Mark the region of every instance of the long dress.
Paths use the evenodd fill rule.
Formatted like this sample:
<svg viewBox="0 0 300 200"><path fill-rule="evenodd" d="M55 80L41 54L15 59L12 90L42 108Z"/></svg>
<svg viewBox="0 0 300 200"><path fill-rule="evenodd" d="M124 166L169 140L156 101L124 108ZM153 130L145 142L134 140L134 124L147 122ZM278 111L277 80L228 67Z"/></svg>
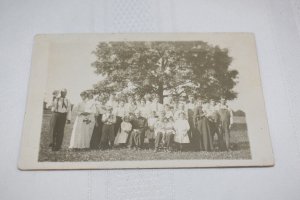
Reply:
<svg viewBox="0 0 300 200"><path fill-rule="evenodd" d="M197 137L195 133L195 126L193 118L194 116L195 104L190 102L186 105L187 113L188 122L190 126L190 131L189 129L188 134L190 141L194 147L196 146L195 142Z"/></svg>
<svg viewBox="0 0 300 200"><path fill-rule="evenodd" d="M128 139L129 134L132 129L132 126L130 122L122 122L121 125L121 127L115 139L114 144L115 145L122 144L126 144Z"/></svg>
<svg viewBox="0 0 300 200"><path fill-rule="evenodd" d="M91 139L90 144L90 148L93 149L97 149L99 148L102 134L102 126L103 128L102 116L105 112L105 105L100 104L102 103L97 103L96 106L97 113L96 114L96 118L97 126L95 125Z"/></svg>
<svg viewBox="0 0 300 200"><path fill-rule="evenodd" d="M210 123L208 119L204 114L202 107L203 106L197 106L194 113L195 128L197 131L199 135L198 143L199 147L200 150L211 151L213 150L213 145L212 138L211 134Z"/></svg>
<svg viewBox="0 0 300 200"><path fill-rule="evenodd" d="M88 100L86 104L85 111L87 113L89 113L90 114L86 116L87 121L88 131L86 135L86 143L87 147L85 148L89 148L90 147L90 143L93 132L95 125L95 121L96 121L95 117L97 109L96 106L96 102L92 99L93 100Z"/></svg>
<svg viewBox="0 0 300 200"><path fill-rule="evenodd" d="M175 131L174 141L178 143L190 143L190 140L188 136L188 132L190 128L190 126L187 120L181 119L179 119L175 121L174 128L176 132Z"/></svg>
<svg viewBox="0 0 300 200"><path fill-rule="evenodd" d="M80 114L84 112L85 112L86 102L84 101L80 103L79 103L77 107L77 116L74 123L72 132L71 137L70 144L69 148L87 148L90 146L86 144L86 142L85 135L88 133L89 127L84 121L86 118L86 117Z"/></svg>

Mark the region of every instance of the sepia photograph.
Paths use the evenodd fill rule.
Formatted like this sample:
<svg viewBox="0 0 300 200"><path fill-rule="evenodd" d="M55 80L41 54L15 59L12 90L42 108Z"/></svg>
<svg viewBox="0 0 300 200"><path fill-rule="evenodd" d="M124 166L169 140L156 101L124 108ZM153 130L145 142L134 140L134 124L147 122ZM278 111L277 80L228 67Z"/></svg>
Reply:
<svg viewBox="0 0 300 200"><path fill-rule="evenodd" d="M254 34L246 33L202 33L197 34L90 34L36 35L33 52L32 69L30 81L19 166L20 169L67 169L132 168L206 167L239 166L270 166L274 164L268 129L257 59Z"/></svg>

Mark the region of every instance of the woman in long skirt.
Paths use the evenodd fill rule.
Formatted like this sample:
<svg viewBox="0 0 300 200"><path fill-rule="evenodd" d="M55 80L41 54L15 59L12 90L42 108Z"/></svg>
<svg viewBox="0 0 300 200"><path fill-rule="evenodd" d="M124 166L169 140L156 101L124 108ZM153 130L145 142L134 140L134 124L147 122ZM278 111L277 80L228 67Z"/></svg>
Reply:
<svg viewBox="0 0 300 200"><path fill-rule="evenodd" d="M199 137L198 138L197 144L199 145L199 149L201 150L208 151L212 151L213 149L213 143L211 135L210 124L209 120L207 118L204 113L201 105L199 106L197 106L194 113L195 129L196 129Z"/></svg>
<svg viewBox="0 0 300 200"><path fill-rule="evenodd" d="M91 139L94 129L96 121L96 119L95 117L97 109L96 108L96 103L94 99L93 98L93 94L91 93L89 94L88 95L88 100L85 107L86 119L86 123L88 127L88 131L85 136L86 136L85 138L87 147L85 148L89 148L90 147L90 143Z"/></svg>
<svg viewBox="0 0 300 200"><path fill-rule="evenodd" d="M90 144L90 148L93 149L98 149L100 146L101 137L102 133L103 122L102 121L102 117L105 112L105 105L103 99L102 99L99 97L97 97L96 106L96 121L95 125L91 139Z"/></svg>
<svg viewBox="0 0 300 200"><path fill-rule="evenodd" d="M82 99L82 103L81 101L77 106L77 115L73 126L70 143L69 148L76 149L85 148L84 141L84 133L87 132L88 128L88 127L84 121L86 117L84 113L85 113L85 106L87 101L86 98L86 93L84 92L83 91L80 95Z"/></svg>

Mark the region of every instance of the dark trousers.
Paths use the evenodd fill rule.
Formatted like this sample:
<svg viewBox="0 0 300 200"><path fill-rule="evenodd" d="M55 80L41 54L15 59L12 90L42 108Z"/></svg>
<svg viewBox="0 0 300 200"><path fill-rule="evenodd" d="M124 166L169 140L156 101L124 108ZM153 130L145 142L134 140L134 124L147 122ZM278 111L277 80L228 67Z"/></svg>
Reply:
<svg viewBox="0 0 300 200"><path fill-rule="evenodd" d="M155 138L155 149L159 149L158 148L164 136L164 133L160 132L157 132L157 134Z"/></svg>
<svg viewBox="0 0 300 200"><path fill-rule="evenodd" d="M55 114L56 113L52 112L50 121L49 126L49 139L50 143L49 146L52 147L53 147L53 137L54 125L57 118L56 119Z"/></svg>
<svg viewBox="0 0 300 200"><path fill-rule="evenodd" d="M174 134L170 133L166 133L165 138L165 143L167 147L167 148L171 148L173 144L174 138Z"/></svg>
<svg viewBox="0 0 300 200"><path fill-rule="evenodd" d="M229 150L230 146L230 135L229 122L225 121L223 122L221 122L220 133L221 147L219 147L223 150Z"/></svg>
<svg viewBox="0 0 300 200"><path fill-rule="evenodd" d="M145 133L146 132L142 129L134 129L131 133L129 141L129 146L132 147L136 146L137 147L142 148L144 143Z"/></svg>
<svg viewBox="0 0 300 200"><path fill-rule="evenodd" d="M116 136L120 128L122 121L123 121L121 117L117 116L116 119L115 127L114 131L115 135Z"/></svg>
<svg viewBox="0 0 300 200"><path fill-rule="evenodd" d="M55 112L54 114L53 112L52 126L53 124L53 139L52 146L53 144L53 149L58 150L61 148L62 143L64 135L64 130L66 122L67 113L59 113Z"/></svg>
<svg viewBox="0 0 300 200"><path fill-rule="evenodd" d="M221 148L221 143L222 141L218 125L218 123L211 121L210 120L209 124L211 132L211 136L213 138L211 139L213 143L213 146L217 146L217 147ZM215 140L215 135L217 135L217 140Z"/></svg>
<svg viewBox="0 0 300 200"><path fill-rule="evenodd" d="M203 117L197 121L196 126L197 131L198 135L198 150L211 151L213 150L213 142L212 140L213 138L211 134L211 126L210 121L205 117Z"/></svg>
<svg viewBox="0 0 300 200"><path fill-rule="evenodd" d="M164 144L167 148L171 148L173 144L174 138L174 134L170 133L165 133L165 134L161 132L158 132L155 139L155 148L157 149L159 146L162 140L164 140Z"/></svg>
<svg viewBox="0 0 300 200"><path fill-rule="evenodd" d="M194 122L193 117L189 116L188 119L188 121L190 128L187 134L188 134L188 135L190 142L191 145L193 149L196 148L196 138L195 140L196 136L195 134L196 130L195 132L195 126Z"/></svg>
<svg viewBox="0 0 300 200"><path fill-rule="evenodd" d="M103 122L102 121L102 114L101 114L99 115L98 115L96 119L98 126L95 125L91 139L90 144L90 148L93 149L98 149L100 144L102 133Z"/></svg>
<svg viewBox="0 0 300 200"><path fill-rule="evenodd" d="M113 146L115 137L114 128L115 125L113 124L109 125L107 124L103 124L102 130L102 134L101 138L100 147L103 149L107 148L108 146L112 147ZM110 144L110 145L108 144L109 142Z"/></svg>

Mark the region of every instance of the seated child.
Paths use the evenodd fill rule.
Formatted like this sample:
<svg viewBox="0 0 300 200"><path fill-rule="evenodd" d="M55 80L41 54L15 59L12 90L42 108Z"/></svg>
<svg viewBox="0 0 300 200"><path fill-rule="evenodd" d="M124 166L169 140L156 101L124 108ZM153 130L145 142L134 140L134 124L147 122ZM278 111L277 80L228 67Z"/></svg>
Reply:
<svg viewBox="0 0 300 200"><path fill-rule="evenodd" d="M190 127L188 121L184 112L183 112L179 114L179 118L175 121L174 128L176 132L175 133L174 140L175 142L180 144L180 150L181 152L183 148L183 144L190 143L190 141L187 132L189 131Z"/></svg>
<svg viewBox="0 0 300 200"><path fill-rule="evenodd" d="M148 140L149 143L151 147L152 146L154 145L155 136L154 129L155 125L157 122L156 112L154 111L152 111L149 118L148 119L148 128L145 133L145 143L147 143L146 139L147 140Z"/></svg>
<svg viewBox="0 0 300 200"><path fill-rule="evenodd" d="M163 141L164 139L164 143L166 147L169 152L172 150L173 141L175 133L174 126L174 121L172 117L171 117L167 119L165 123L165 135Z"/></svg>
<svg viewBox="0 0 300 200"><path fill-rule="evenodd" d="M160 117L158 121L156 123L154 128L155 144L155 150L153 151L157 152L160 144L163 139L165 135L165 130L166 118L164 117Z"/></svg>
<svg viewBox="0 0 300 200"><path fill-rule="evenodd" d="M121 124L121 126L117 135L114 142L115 145L125 146L127 142L128 138L129 135L132 129L132 123L131 125L129 116L125 116L124 119L124 120Z"/></svg>

